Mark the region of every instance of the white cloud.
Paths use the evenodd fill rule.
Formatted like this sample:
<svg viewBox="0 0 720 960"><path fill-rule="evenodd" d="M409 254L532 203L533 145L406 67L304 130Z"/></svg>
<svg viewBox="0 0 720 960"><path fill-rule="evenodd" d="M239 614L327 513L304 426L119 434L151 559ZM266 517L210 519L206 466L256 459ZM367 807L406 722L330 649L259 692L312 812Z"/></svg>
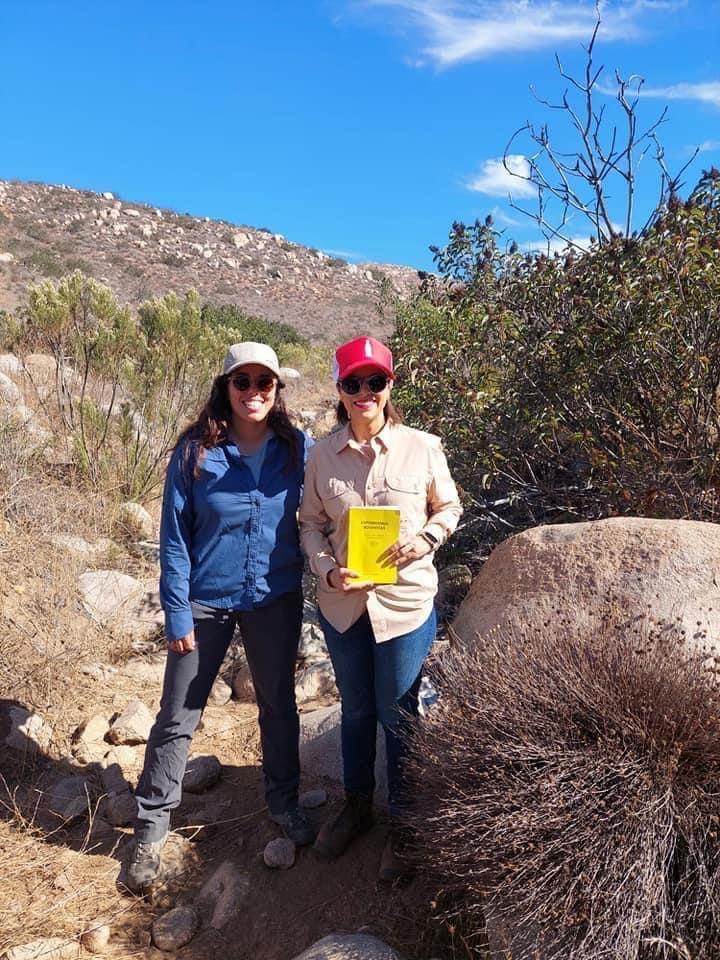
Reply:
<svg viewBox="0 0 720 960"><path fill-rule="evenodd" d="M716 152L720 150L720 140L705 140L697 146L698 153Z"/></svg>
<svg viewBox="0 0 720 960"><path fill-rule="evenodd" d="M504 163L502 158L489 159L484 161L478 174L466 182L465 186L469 190L492 196L501 196L505 197L509 195L522 198L530 198L538 196L536 187L520 178L529 176L530 170L530 164L524 155L517 154L507 156Z"/></svg>
<svg viewBox="0 0 720 960"><path fill-rule="evenodd" d="M644 97L671 100L693 100L709 104L720 109L720 81L698 83L682 82L661 87L642 87L638 92L639 96Z"/></svg>
<svg viewBox="0 0 720 960"><path fill-rule="evenodd" d="M486 59L498 54L556 48L568 42L587 42L595 24L595 4L587 0L559 3L554 0L456 0L362 0L364 7L383 7L395 10L403 26L410 24L420 30L423 59L414 59L418 66L429 60L439 67L448 67L464 62ZM648 13L675 9L684 5L684 0L620 0L611 6L605 6L602 11L602 35L604 39L630 40L641 36Z"/></svg>
<svg viewBox="0 0 720 960"><path fill-rule="evenodd" d="M493 219L496 224L502 227L520 226L524 226L524 222L507 214L500 206L495 205L490 212Z"/></svg>

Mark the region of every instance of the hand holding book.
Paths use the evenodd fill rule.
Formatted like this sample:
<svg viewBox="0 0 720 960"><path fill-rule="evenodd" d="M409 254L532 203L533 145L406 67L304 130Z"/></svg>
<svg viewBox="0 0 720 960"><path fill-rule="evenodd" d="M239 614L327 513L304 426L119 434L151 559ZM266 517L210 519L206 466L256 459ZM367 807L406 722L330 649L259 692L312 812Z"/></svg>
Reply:
<svg viewBox="0 0 720 960"><path fill-rule="evenodd" d="M401 568L414 561L423 557L432 551L432 545L419 534L407 540L399 540L392 544L381 556L381 560L384 566L392 566Z"/></svg>
<svg viewBox="0 0 720 960"><path fill-rule="evenodd" d="M374 584L370 581L361 579L358 573L346 567L335 567L327 574L327 581L329 586L344 593L369 588Z"/></svg>

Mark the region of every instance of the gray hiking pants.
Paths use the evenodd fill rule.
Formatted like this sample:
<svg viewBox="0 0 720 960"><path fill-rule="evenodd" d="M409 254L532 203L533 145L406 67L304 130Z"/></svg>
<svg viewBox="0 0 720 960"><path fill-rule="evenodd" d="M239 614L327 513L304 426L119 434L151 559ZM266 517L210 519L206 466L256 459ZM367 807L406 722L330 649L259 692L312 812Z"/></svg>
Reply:
<svg viewBox="0 0 720 960"><path fill-rule="evenodd" d="M139 841L156 842L168 832L171 811L181 802L181 788L191 740L238 623L258 703L266 800L271 813L281 813L297 805L299 778L299 722L295 697L295 668L302 618L302 595L298 592L285 594L272 603L249 611L220 610L193 603L196 649L184 654L168 651L160 709L148 740L143 771L136 792L138 811L134 834Z"/></svg>

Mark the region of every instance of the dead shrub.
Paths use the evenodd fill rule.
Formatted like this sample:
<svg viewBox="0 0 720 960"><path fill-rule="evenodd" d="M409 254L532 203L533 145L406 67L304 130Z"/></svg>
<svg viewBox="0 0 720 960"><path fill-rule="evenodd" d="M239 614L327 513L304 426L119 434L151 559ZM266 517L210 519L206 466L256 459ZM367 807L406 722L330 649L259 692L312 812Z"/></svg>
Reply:
<svg viewBox="0 0 720 960"><path fill-rule="evenodd" d="M611 613L593 636L579 635L571 623L553 623L512 635L498 632L470 646L454 646L437 663L435 680L443 696L429 721L414 728L411 740L417 809L414 818L422 857L452 915L482 934L484 906L515 928L535 932L544 960L654 960L682 957L704 960L716 957L720 935L720 890L718 820L720 793L720 703L715 660L699 649L691 652L680 629L647 621L624 623Z"/></svg>

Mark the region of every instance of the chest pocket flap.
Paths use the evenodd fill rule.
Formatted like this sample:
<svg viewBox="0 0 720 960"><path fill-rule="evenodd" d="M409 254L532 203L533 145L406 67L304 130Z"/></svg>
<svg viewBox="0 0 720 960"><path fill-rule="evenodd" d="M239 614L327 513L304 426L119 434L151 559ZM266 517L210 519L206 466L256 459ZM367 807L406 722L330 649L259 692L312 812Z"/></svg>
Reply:
<svg viewBox="0 0 720 960"><path fill-rule="evenodd" d="M414 474L389 474L385 477L388 488L399 493L411 494L416 495L425 493L426 487L424 477Z"/></svg>
<svg viewBox="0 0 720 960"><path fill-rule="evenodd" d="M354 483L350 480L344 480L334 477L328 479L325 492L325 496L329 499L342 496L343 494L354 493Z"/></svg>

